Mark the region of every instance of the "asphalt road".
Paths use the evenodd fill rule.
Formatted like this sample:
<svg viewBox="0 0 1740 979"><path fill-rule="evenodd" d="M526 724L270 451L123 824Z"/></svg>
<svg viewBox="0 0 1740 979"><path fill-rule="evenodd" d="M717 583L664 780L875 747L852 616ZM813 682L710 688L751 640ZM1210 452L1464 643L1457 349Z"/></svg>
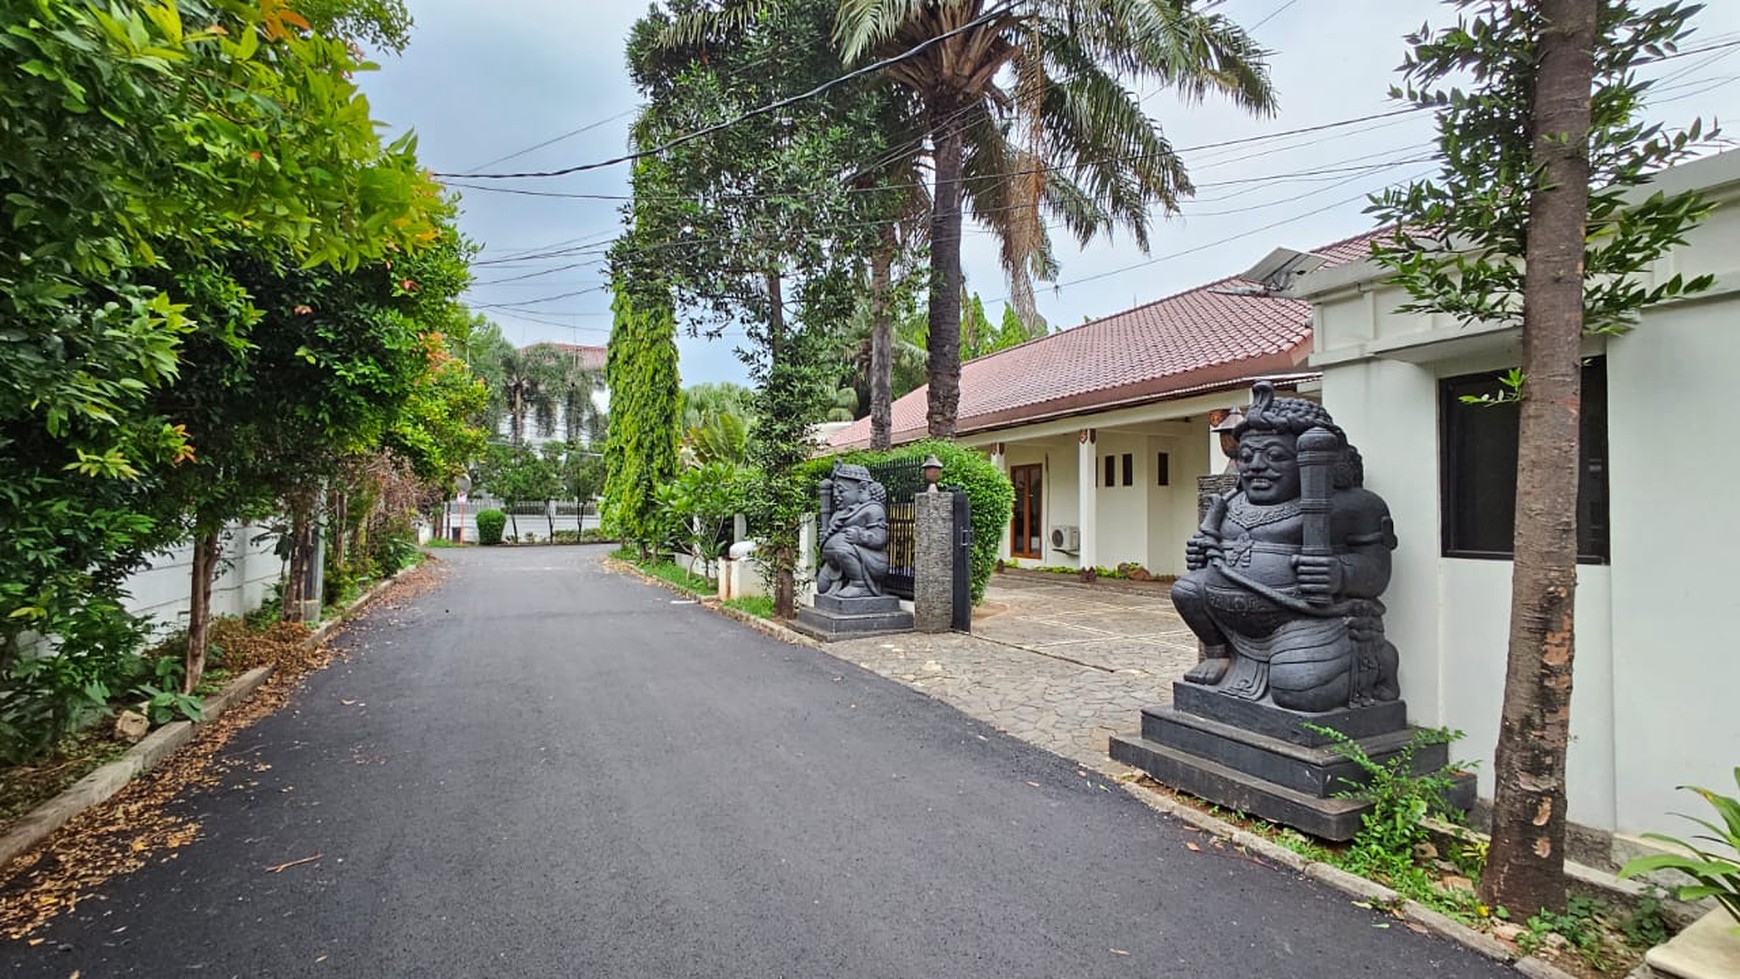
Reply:
<svg viewBox="0 0 1740 979"><path fill-rule="evenodd" d="M495 977L1226 977L1512 977L1516 974L1440 939L1416 934L1311 881L1221 849L1065 761L1006 736L922 695L813 650L781 644L656 588L602 571L600 548L443 551L453 573L405 607L371 612L344 636L351 656L312 678L290 707L237 736L226 751L245 759L218 789L197 790L178 804L202 824L202 838L169 860L108 883L95 898L40 932L41 945L0 945L0 976ZM269 874L264 868L319 853L322 859Z"/></svg>

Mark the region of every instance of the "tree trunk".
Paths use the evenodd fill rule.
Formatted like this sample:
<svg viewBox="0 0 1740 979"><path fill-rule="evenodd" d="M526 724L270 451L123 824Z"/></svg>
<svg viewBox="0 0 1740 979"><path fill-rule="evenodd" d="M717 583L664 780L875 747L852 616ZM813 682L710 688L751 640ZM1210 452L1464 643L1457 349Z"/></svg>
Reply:
<svg viewBox="0 0 1740 979"><path fill-rule="evenodd" d="M882 229L879 245L871 256L871 294L870 405L871 431L870 449L883 450L891 448L892 426L892 396L893 320L890 298L892 266L897 248L896 229L891 222Z"/></svg>
<svg viewBox="0 0 1740 979"><path fill-rule="evenodd" d="M1524 920L1542 908L1562 911L1567 900L1563 865L1566 825L1565 767L1571 702L1576 572L1583 274L1590 166L1587 152L1598 0L1542 0L1543 29L1531 127L1532 155L1542 176L1529 204L1523 323L1523 365L1526 379L1521 407L1508 665L1496 755L1492 844L1481 882L1481 902L1508 908L1514 920Z"/></svg>
<svg viewBox="0 0 1740 979"><path fill-rule="evenodd" d="M287 497L291 519L288 576L281 598L280 618L285 621L301 621L303 613L302 605L308 599L307 588L308 571L313 559L314 545L311 529L313 524L311 495L297 490Z"/></svg>
<svg viewBox="0 0 1740 979"><path fill-rule="evenodd" d="M779 378L778 366L784 353L785 324L782 279L777 271L765 272L769 309L768 321L769 329L770 378ZM796 549L792 547L780 547L773 550L775 573L774 613L781 618L790 618L796 615L796 579L795 575ZM796 537L796 527L789 531Z"/></svg>
<svg viewBox="0 0 1740 979"><path fill-rule="evenodd" d="M934 146L935 188L931 227L931 269L928 318L928 434L935 439L952 439L955 433L960 383L960 294L962 289L961 248L962 223L961 194L964 146L956 100L950 95L937 95L927 106Z"/></svg>
<svg viewBox="0 0 1740 979"><path fill-rule="evenodd" d="M209 643L211 616L210 604L214 573L218 562L219 533L215 532L200 532L195 535L193 546L188 632L184 663L183 693L192 694L202 679Z"/></svg>

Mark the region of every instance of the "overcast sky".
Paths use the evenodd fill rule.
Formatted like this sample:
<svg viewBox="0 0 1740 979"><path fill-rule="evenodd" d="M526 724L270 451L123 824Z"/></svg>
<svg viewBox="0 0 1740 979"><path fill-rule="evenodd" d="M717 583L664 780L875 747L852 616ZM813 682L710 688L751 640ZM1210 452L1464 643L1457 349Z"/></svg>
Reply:
<svg viewBox="0 0 1740 979"><path fill-rule="evenodd" d="M1219 8L1273 51L1272 74L1282 104L1277 116L1257 120L1219 101L1187 106L1166 92L1142 91L1144 106L1180 150L1199 191L1180 216L1155 224L1148 256L1120 237L1077 249L1072 239L1056 242L1062 269L1057 286L1038 285L1039 310L1055 325L1070 326L1245 270L1278 245L1305 250L1364 231L1364 195L1388 184L1430 173L1430 118L1418 113L1232 146L1207 146L1387 112L1399 107L1386 99L1409 31L1450 22L1452 9L1434 0L1228 0ZM394 131L415 130L424 164L438 172L542 170L620 156L638 100L624 69L623 47L628 28L649 6L641 0L408 0L417 24L409 48L363 80L375 116ZM465 189L461 227L483 249L469 300L519 344L545 340L603 345L610 331L609 294L603 287L601 249L619 231L618 201L550 198ZM1734 115L1740 100L1740 45L1659 64L1655 118L1673 125ZM744 379L729 337L715 341L680 338L683 383ZM1007 290L988 235L969 226L965 246L968 287L983 296L994 322ZM626 166L558 178L491 183L496 187L602 195L627 194ZM1740 40L1740 2L1715 0L1698 17L1689 48ZM578 253L515 261L515 257L563 249Z"/></svg>

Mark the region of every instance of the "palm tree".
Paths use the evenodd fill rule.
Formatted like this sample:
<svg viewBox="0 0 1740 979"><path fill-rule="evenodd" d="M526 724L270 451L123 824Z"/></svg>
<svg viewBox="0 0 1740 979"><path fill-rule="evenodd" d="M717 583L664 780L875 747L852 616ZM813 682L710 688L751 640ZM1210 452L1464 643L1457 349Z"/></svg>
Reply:
<svg viewBox="0 0 1740 979"><path fill-rule="evenodd" d="M1193 0L1033 0L1009 7L985 0L841 0L835 36L846 62L929 47L884 69L886 76L922 101L935 176L929 238L931 255L928 429L933 437L952 438L959 395L960 251L964 201L999 233L1005 269L1047 273L1043 215L1054 215L1083 242L1121 226L1145 249L1151 207L1175 213L1178 199L1192 191L1183 163L1125 83L1159 82L1194 100L1219 92L1252 112L1269 113L1276 105L1262 51L1245 32L1222 16L1198 11ZM1011 288L1019 304L1031 305L1018 284Z"/></svg>
<svg viewBox="0 0 1740 979"><path fill-rule="evenodd" d="M541 343L522 348L507 345L495 351L495 361L486 379L491 382L492 415L495 419L506 418L509 423L511 444L517 446L523 443L527 422L531 423L540 435L547 436L554 432L563 394L563 364L553 348Z"/></svg>

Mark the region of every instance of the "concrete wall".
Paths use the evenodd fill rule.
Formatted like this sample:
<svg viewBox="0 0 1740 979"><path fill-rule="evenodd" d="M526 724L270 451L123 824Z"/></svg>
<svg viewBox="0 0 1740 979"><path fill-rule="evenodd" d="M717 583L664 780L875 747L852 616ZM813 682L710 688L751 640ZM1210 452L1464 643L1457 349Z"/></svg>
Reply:
<svg viewBox="0 0 1740 979"><path fill-rule="evenodd" d="M1098 434L1096 457L1098 533L1095 559L1098 566L1112 568L1125 561L1147 565L1150 518L1148 486L1153 482L1153 462L1148 459L1147 439L1142 435L1103 431ZM1130 486L1122 486L1122 456L1127 453L1132 457L1132 478ZM1114 479L1109 487L1104 481L1104 459L1113 458Z"/></svg>
<svg viewBox="0 0 1740 979"><path fill-rule="evenodd" d="M265 600L284 572L283 562L273 553L277 537L257 525L235 527L225 533L220 551L224 564L214 583L212 595L213 614L223 616L237 616L253 610ZM158 633L165 634L184 628L190 605L192 546L183 546L155 559L148 568L129 578L124 586L131 599L126 604L129 611L153 619Z"/></svg>
<svg viewBox="0 0 1740 979"><path fill-rule="evenodd" d="M1568 783L1570 819L1586 826L1623 833L1684 830L1669 814L1693 802L1676 784L1730 785L1740 757L1740 716L1732 697L1740 687L1740 661L1729 637L1740 617L1740 578L1732 567L1740 546L1733 487L1740 484L1740 454L1729 451L1719 427L1730 418L1740 359L1740 208L1740 154L1731 153L1679 167L1660 178L1665 190L1702 186L1724 205L1653 273L1718 274L1717 287L1699 297L1650 310L1634 333L1586 344L1586 353L1608 357L1610 565L1580 565ZM1508 623L1510 561L1445 559L1440 550L1438 384L1439 378L1517 365L1521 355L1515 329L1477 325L1469 327L1394 311L1402 297L1375 268L1363 263L1310 277L1301 289L1318 304L1315 365L1324 369L1323 401L1365 455L1368 486L1389 501L1399 537L1386 628L1402 655L1402 687L1414 721L1465 730L1455 754L1482 761L1481 793L1491 795L1490 767L1502 692Z"/></svg>

